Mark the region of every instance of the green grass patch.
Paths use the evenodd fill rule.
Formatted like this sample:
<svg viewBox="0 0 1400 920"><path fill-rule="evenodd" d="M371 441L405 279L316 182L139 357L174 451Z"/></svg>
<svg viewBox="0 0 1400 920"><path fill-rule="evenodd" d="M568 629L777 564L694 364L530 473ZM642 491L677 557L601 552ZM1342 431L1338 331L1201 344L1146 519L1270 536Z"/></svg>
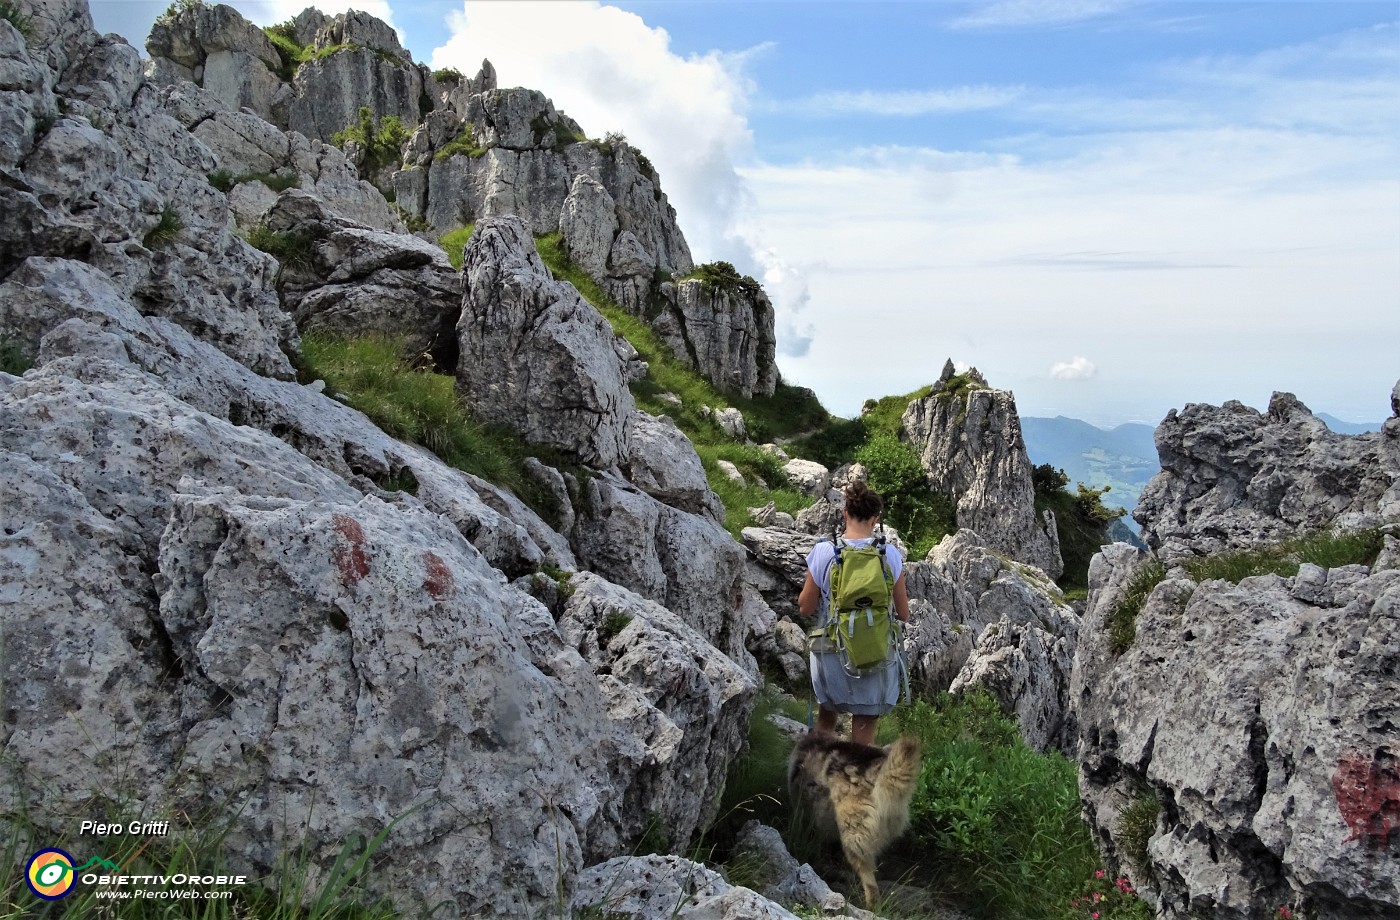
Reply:
<svg viewBox="0 0 1400 920"><path fill-rule="evenodd" d="M320 378L391 436L424 446L448 464L514 492L548 522L557 526L563 515L552 492L524 471L524 461L531 457L585 479L588 474L552 448L527 442L505 426L480 424L471 418L456 396L454 377L413 367L404 357L403 343L379 337L365 337L347 340L311 333L301 338L306 377Z"/></svg>
<svg viewBox="0 0 1400 920"><path fill-rule="evenodd" d="M444 160L453 156L462 155L474 159L480 158L486 154L488 148L477 145L471 128L468 126L434 154L434 160Z"/></svg>
<svg viewBox="0 0 1400 920"><path fill-rule="evenodd" d="M1149 596L1164 579L1166 574L1166 567L1156 562L1148 562L1140 567L1130 578L1126 586L1124 595L1108 615L1106 623L1110 651L1115 655L1121 655L1130 648L1135 637L1136 619Z"/></svg>
<svg viewBox="0 0 1400 920"><path fill-rule="evenodd" d="M464 248L470 238L474 228L474 223L447 232L440 237L440 245L444 248L453 267L459 271L463 269L464 259Z"/></svg>
<svg viewBox="0 0 1400 920"><path fill-rule="evenodd" d="M1384 535L1378 528L1336 534L1322 532L1268 544L1242 551L1220 553L1187 562L1185 567L1192 580L1199 582L1220 579L1236 584L1245 578L1259 575L1274 574L1287 578L1295 576L1303 563L1310 563L1326 569L1355 564L1373 566L1383 546Z"/></svg>
<svg viewBox="0 0 1400 920"><path fill-rule="evenodd" d="M1023 744L1016 727L990 696L978 693L957 698L944 694L935 700L898 708L882 729L882 735L911 734L923 744L923 763L918 787L911 805L911 837L902 850L917 853L950 900L972 916L1038 920L1066 916L1069 904L1099 864L1095 847L1080 815L1076 763L1056 753L1040 754Z"/></svg>
<svg viewBox="0 0 1400 920"><path fill-rule="evenodd" d="M314 234L282 232L272 230L264 224L259 224L243 232L244 238L250 245L275 257L283 267L308 269L312 266L317 238Z"/></svg>
<svg viewBox="0 0 1400 920"><path fill-rule="evenodd" d="M259 181L273 191L278 193L299 184L299 177L295 172L281 173L256 172L236 175L226 169L220 169L208 175L211 186L226 194L239 184L252 181Z"/></svg>
<svg viewBox="0 0 1400 920"><path fill-rule="evenodd" d="M776 510L795 515L813 503L811 499L792 488L776 459L755 447L728 442L724 443L697 443L695 447L706 473L709 486L720 498L726 510L725 528L738 540L743 529L752 523L748 508L765 506L770 501L775 504ZM734 464L745 477L746 483L742 485L731 480L718 466L718 460L726 460Z"/></svg>
<svg viewBox="0 0 1400 920"><path fill-rule="evenodd" d="M295 37L295 27L292 21L287 21L263 28L264 32L273 45L279 56L281 63L277 75L285 82L291 82L299 65L312 59L312 50L298 42Z"/></svg>
<svg viewBox="0 0 1400 920"><path fill-rule="evenodd" d="M1116 823L1118 842L1125 858L1140 872L1147 872L1151 866L1148 850L1151 837L1156 831L1161 809L1158 798L1145 788L1140 790L1120 814Z"/></svg>

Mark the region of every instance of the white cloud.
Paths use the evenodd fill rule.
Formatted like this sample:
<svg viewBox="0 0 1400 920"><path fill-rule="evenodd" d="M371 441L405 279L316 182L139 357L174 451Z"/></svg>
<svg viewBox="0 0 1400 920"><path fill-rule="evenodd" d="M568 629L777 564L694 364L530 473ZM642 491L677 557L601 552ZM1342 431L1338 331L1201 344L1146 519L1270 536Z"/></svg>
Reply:
<svg viewBox="0 0 1400 920"><path fill-rule="evenodd" d="M1075 356L1070 362L1057 362L1051 366L1049 373L1052 378L1060 380L1085 380L1093 377L1098 373L1095 365L1087 359L1081 356Z"/></svg>
<svg viewBox="0 0 1400 920"><path fill-rule="evenodd" d="M861 91L827 92L793 100L770 103L764 108L771 111L789 112L815 117L834 117L852 114L896 116L915 116L931 114L975 111L1002 107L1016 99L1023 91L1020 87L968 86L942 90L896 91L887 92Z"/></svg>
<svg viewBox="0 0 1400 920"><path fill-rule="evenodd" d="M997 0L970 14L955 20L950 24L955 28L996 28L1058 25L1098 18L1124 9L1132 4L1123 0Z"/></svg>

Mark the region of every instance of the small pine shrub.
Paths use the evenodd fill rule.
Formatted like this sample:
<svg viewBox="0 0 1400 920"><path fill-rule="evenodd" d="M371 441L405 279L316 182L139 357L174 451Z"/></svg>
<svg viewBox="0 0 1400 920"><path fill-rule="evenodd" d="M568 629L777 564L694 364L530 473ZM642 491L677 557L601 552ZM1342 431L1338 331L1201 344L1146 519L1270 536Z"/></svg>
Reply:
<svg viewBox="0 0 1400 920"><path fill-rule="evenodd" d="M358 108L358 119L356 123L332 135L332 142L343 149L352 142L358 145L363 152L361 166L365 177L372 178L388 167L401 163L403 145L410 139L410 133L397 116L389 115L377 119L370 107ZM323 56L338 49L324 49L316 55Z"/></svg>
<svg viewBox="0 0 1400 920"><path fill-rule="evenodd" d="M460 84L465 78L461 71L454 68L445 68L432 71L432 76L437 82L447 84Z"/></svg>
<svg viewBox="0 0 1400 920"><path fill-rule="evenodd" d="M19 376L33 367L33 361L29 358L21 344L6 337L0 336L0 371L15 376Z"/></svg>
<svg viewBox="0 0 1400 920"><path fill-rule="evenodd" d="M733 264L726 261L717 261L698 266L690 273L684 276L681 280L698 279L707 287L730 294L738 294L754 298L762 292L761 285L753 277L740 274Z"/></svg>

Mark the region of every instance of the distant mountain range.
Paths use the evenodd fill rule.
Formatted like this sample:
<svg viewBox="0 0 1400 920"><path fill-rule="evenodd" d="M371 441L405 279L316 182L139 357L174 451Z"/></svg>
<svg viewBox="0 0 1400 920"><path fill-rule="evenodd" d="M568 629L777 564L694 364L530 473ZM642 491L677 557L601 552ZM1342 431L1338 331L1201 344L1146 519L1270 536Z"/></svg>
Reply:
<svg viewBox="0 0 1400 920"><path fill-rule="evenodd" d="M1132 511L1144 486L1160 469L1153 438L1154 426L1130 422L1107 430L1077 419L1059 416L1054 418L1022 417L1021 426L1030 459L1033 465L1049 464L1069 475L1071 488L1080 482L1092 488L1111 487L1101 500L1107 505Z"/></svg>
<svg viewBox="0 0 1400 920"><path fill-rule="evenodd" d="M1022 417L1021 426L1030 460L1034 465L1047 464L1062 470L1070 477L1071 488L1079 482L1094 488L1109 486L1111 490L1103 496L1103 504L1128 509L1127 525L1136 531L1130 516L1145 485L1161 469L1153 438L1154 426L1138 423L1123 424L1111 429L1100 428L1081 420L1058 416L1053 418ZM1380 423L1356 424L1343 422L1325 413L1317 413L1332 431L1342 434L1355 434L1379 430Z"/></svg>

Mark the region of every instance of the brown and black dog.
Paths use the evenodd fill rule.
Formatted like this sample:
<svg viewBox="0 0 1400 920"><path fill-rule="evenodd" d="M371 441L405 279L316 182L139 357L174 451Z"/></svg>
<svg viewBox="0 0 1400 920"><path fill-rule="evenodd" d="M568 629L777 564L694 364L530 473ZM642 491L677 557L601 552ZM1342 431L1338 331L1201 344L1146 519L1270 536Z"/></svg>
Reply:
<svg viewBox="0 0 1400 920"><path fill-rule="evenodd" d="M827 735L810 733L796 743L789 762L788 785L795 805L810 809L816 828L830 837L838 837L846 859L860 879L867 906L873 906L880 896L874 870L879 854L909 827L909 804L919 778L921 750L918 740L904 736L885 747L873 747Z"/></svg>

